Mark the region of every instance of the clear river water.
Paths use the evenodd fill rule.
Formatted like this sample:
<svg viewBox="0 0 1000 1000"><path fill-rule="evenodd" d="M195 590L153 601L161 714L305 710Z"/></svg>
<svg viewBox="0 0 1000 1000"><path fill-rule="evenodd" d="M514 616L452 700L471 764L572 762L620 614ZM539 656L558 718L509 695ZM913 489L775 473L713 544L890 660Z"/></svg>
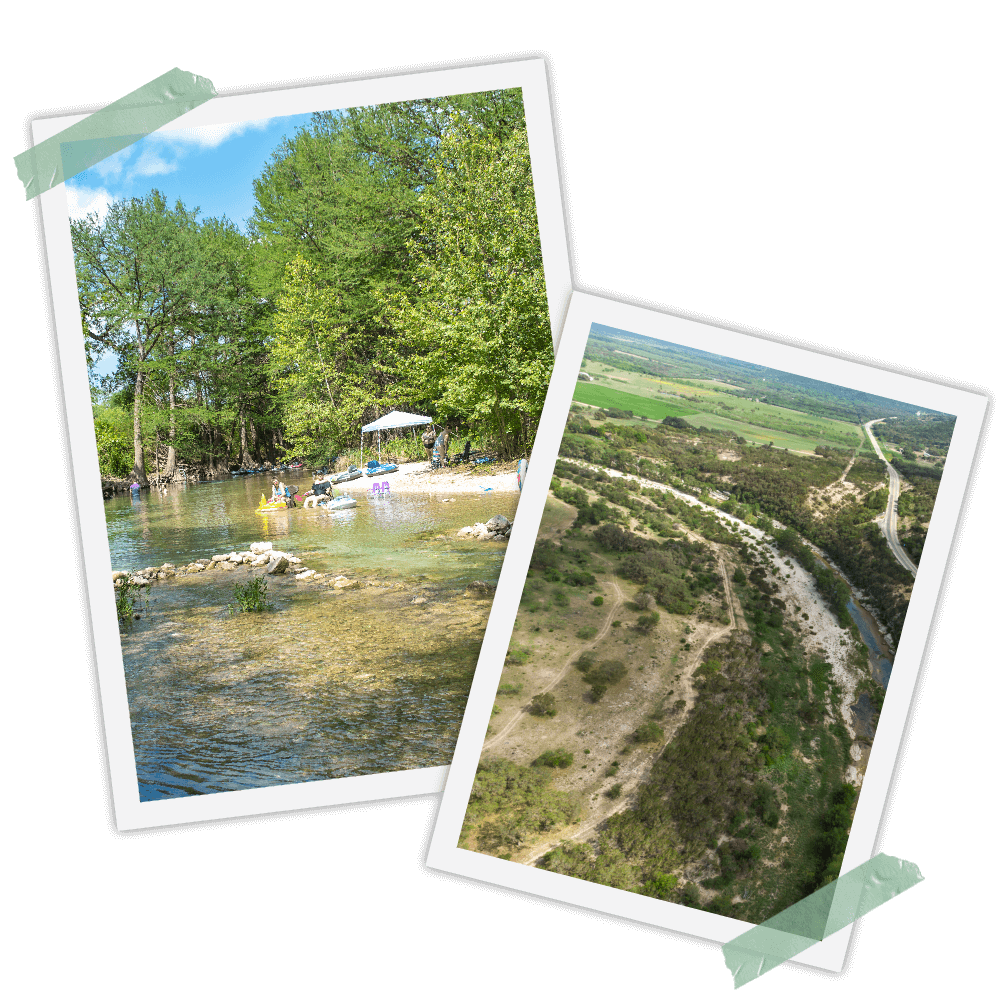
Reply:
<svg viewBox="0 0 1000 1000"><path fill-rule="evenodd" d="M359 507L332 515L303 508L260 514L255 507L270 478L255 476L170 487L166 495L117 496L105 504L113 568L130 569L188 562L263 541L299 556L310 569L379 584L342 592L287 576L268 578L269 612L230 614L234 584L247 578L248 570L212 571L162 581L150 588L147 613L123 629L122 640L140 796L143 800L449 764L492 601L465 589L474 580L497 583L506 543L457 540L457 529L500 513L513 520L519 493L454 494L454 503L441 503L441 496L390 492L386 495L365 494L365 482L351 485Z"/></svg>

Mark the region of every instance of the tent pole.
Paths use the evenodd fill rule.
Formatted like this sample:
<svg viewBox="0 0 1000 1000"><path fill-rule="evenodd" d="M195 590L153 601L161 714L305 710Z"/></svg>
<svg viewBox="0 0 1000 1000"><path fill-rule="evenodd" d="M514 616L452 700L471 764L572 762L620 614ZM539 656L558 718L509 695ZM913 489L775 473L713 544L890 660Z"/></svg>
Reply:
<svg viewBox="0 0 1000 1000"><path fill-rule="evenodd" d="M377 436L378 458L380 465L381 463L380 437L380 429L377 432Z"/></svg>

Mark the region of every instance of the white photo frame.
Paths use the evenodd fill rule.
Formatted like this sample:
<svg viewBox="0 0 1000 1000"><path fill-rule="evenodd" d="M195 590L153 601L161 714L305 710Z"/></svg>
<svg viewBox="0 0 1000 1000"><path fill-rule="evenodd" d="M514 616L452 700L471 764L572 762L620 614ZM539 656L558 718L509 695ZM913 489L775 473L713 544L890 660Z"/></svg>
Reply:
<svg viewBox="0 0 1000 1000"><path fill-rule="evenodd" d="M841 871L853 869L872 856L910 706L963 509L989 402L988 396L766 338L758 332L655 311L575 291L568 313L514 531L516 544L505 563L428 854L429 867L723 943L755 925L739 920L478 853L457 846L504 662L566 422L593 323L938 410L958 417L892 672ZM804 951L795 961L829 971L841 972L850 941L853 924Z"/></svg>
<svg viewBox="0 0 1000 1000"><path fill-rule="evenodd" d="M119 831L429 793L441 791L448 768L441 766L140 802L122 656L112 590L108 583L112 571L102 499L65 187L61 184L37 196L52 298L52 324L62 383L79 523L79 540L86 577L86 597L90 607L99 697L103 715L115 820ZM571 274L545 61L539 57L522 60L216 97L165 126L163 132L273 117L499 89L521 88L524 105L553 339L557 341L571 293ZM36 144L88 116L76 114L34 119L31 131Z"/></svg>

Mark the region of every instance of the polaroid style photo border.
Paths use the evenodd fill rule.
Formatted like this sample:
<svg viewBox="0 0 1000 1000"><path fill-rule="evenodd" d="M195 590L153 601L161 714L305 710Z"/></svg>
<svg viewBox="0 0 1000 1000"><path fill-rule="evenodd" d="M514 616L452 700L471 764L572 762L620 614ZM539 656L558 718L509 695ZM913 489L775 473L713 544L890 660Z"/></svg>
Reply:
<svg viewBox="0 0 1000 1000"><path fill-rule="evenodd" d="M504 564L427 859L429 867L724 943L754 926L748 922L590 882L464 849L457 846L542 514L592 324L599 324L956 415L956 424L922 556L857 807L841 872L852 870L871 858L914 689L965 498L988 405L986 396L697 321L575 292L571 302L512 536L516 542ZM853 927L847 927L805 950L795 961L832 972L841 972Z"/></svg>
<svg viewBox="0 0 1000 1000"><path fill-rule="evenodd" d="M85 579L92 624L99 701L102 711L116 824L119 831L437 792L442 788L449 767L441 766L140 802L124 671L111 579L112 568L103 504L65 186L60 184L37 196L52 298L52 316L66 415ZM434 70L214 98L163 127L162 132L305 113L510 88L522 89L553 340L556 345L573 289L545 61L541 57L491 64ZM79 114L37 119L31 123L33 142L40 143L88 116ZM522 533L522 541L509 544L507 557L521 543L530 556L530 538Z"/></svg>

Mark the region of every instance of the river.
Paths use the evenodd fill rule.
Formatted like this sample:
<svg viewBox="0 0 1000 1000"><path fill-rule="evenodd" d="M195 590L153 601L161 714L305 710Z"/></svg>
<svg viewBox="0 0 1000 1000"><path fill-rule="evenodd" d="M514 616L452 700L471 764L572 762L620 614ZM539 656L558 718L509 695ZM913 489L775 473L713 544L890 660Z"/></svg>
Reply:
<svg viewBox="0 0 1000 1000"><path fill-rule="evenodd" d="M248 571L202 573L159 582L150 589L148 612L123 630L122 641L140 798L144 800L449 764L490 609L490 600L465 592L472 580L496 583L506 545L455 539L458 528L500 513L513 519L518 493L456 494L453 504L425 494L360 495L358 508L332 515L302 508L260 515L255 508L270 479L259 476L170 487L164 497L154 492L107 501L106 514L113 568L134 569L170 562L179 565L220 552L247 550L252 541L269 540L320 572L381 581L385 586L343 591L282 577L267 579L274 609L260 614L230 613L234 586Z"/></svg>

